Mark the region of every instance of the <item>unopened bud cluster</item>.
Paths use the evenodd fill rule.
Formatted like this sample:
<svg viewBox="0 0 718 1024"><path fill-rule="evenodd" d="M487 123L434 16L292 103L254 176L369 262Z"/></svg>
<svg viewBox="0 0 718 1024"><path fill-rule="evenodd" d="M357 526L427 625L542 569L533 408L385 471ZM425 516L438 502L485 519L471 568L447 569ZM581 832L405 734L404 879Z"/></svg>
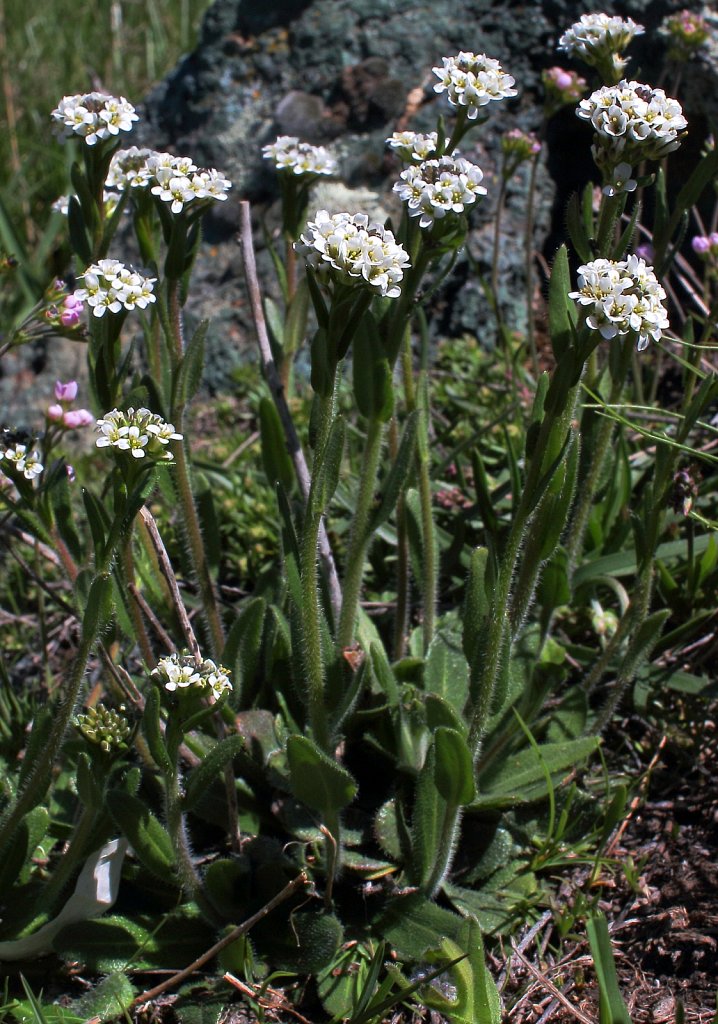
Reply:
<svg viewBox="0 0 718 1024"><path fill-rule="evenodd" d="M51 114L62 138L77 136L82 137L88 146L93 146L99 141L117 136L120 131L130 131L135 121L139 120L134 107L123 97L118 98L99 92L64 96Z"/></svg>
<svg viewBox="0 0 718 1024"><path fill-rule="evenodd" d="M668 56L674 60L685 61L695 56L708 40L710 36L710 26L704 17L697 13L685 9L665 18L659 31L668 39Z"/></svg>
<svg viewBox="0 0 718 1024"><path fill-rule="evenodd" d="M393 298L399 296L404 271L409 265L409 257L402 245L396 242L393 233L381 225L370 223L367 215L343 213L330 215L326 210L319 210L314 221L308 222L304 233L294 247L310 268L321 276L345 285L367 285L380 295Z"/></svg>
<svg viewBox="0 0 718 1024"><path fill-rule="evenodd" d="M627 163L632 166L645 159L659 160L679 147L682 133L688 124L678 101L667 96L663 90L632 81L623 80L614 86L604 86L579 103L576 113L578 117L591 123L596 133L592 151L597 166L608 176L618 163Z"/></svg>
<svg viewBox="0 0 718 1024"><path fill-rule="evenodd" d="M542 71L542 80L546 93L546 106L550 112L554 112L564 106L576 103L583 95L587 87L587 81L576 72L555 66Z"/></svg>
<svg viewBox="0 0 718 1024"><path fill-rule="evenodd" d="M321 175L330 176L337 173L338 166L336 161L325 147L312 145L301 141L293 136L279 136L274 143L264 146L262 151L265 158L273 161L278 171L287 172L296 176L317 176Z"/></svg>
<svg viewBox="0 0 718 1024"><path fill-rule="evenodd" d="M84 287L74 291L75 299L87 302L95 317L102 317L108 310L115 314L122 309L131 310L138 308L143 309L157 300L152 288L157 278L150 278L128 268L116 259L102 259L96 264L92 264L80 278L84 283Z"/></svg>
<svg viewBox="0 0 718 1024"><path fill-rule="evenodd" d="M490 102L512 97L517 94L513 86L516 80L504 71L498 60L468 51L461 51L455 56L442 58L443 67L436 67L431 70L439 79L433 90L438 93L446 92L448 100L452 105L465 108L467 116L470 120L476 119L480 110Z"/></svg>
<svg viewBox="0 0 718 1024"><path fill-rule="evenodd" d="M483 175L481 169L464 158L445 155L437 160L429 160L415 166L408 167L401 175L393 189L406 204L409 217L420 217L420 228L431 228L436 220L451 214L460 215L481 196L486 195L487 189L482 185Z"/></svg>
<svg viewBox="0 0 718 1024"><path fill-rule="evenodd" d="M173 455L166 447L170 440L182 440L182 434L175 432L174 425L165 421L158 415L145 408L135 409L131 407L124 411L114 409L96 422L101 434L95 443L98 448L111 447L123 452L128 452L135 459L148 458L158 461L172 461Z"/></svg>
<svg viewBox="0 0 718 1024"><path fill-rule="evenodd" d="M658 341L669 324L664 304L666 293L656 278L652 267L637 255L630 255L624 260L597 259L578 268L578 289L568 294L580 307L588 327L599 332L604 339L636 335L638 351L646 348L650 339Z"/></svg>
<svg viewBox="0 0 718 1024"><path fill-rule="evenodd" d="M82 735L90 742L98 746L106 753L126 750L128 746L127 742L131 734L131 727L122 713L124 707L118 711L106 707L103 703L99 703L94 707L89 709L75 718L75 725Z"/></svg>
<svg viewBox="0 0 718 1024"><path fill-rule="evenodd" d="M55 385L54 393L56 401L46 409L46 416L48 421L64 429L75 429L89 425L93 422L94 418L91 412L83 408L72 410L71 406L77 396L78 390L78 385L76 381L71 381L64 383L57 381Z"/></svg>
<svg viewBox="0 0 718 1024"><path fill-rule="evenodd" d="M231 689L228 669L217 665L210 659L204 659L198 663L191 655L174 654L160 659L157 666L150 675L168 692L182 691L190 688L207 692L217 699Z"/></svg>

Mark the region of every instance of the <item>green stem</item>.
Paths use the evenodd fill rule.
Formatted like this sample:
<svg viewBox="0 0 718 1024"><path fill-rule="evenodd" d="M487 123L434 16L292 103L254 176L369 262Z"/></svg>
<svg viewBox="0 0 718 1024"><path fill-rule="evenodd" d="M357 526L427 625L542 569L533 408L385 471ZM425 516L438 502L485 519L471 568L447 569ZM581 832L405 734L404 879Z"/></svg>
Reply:
<svg viewBox="0 0 718 1024"><path fill-rule="evenodd" d="M371 538L368 528L374 499L379 462L381 456L384 426L377 418L369 421L359 484L356 507L352 522L344 583L337 644L340 650L351 645L354 638L354 630L364 571L364 566Z"/></svg>
<svg viewBox="0 0 718 1024"><path fill-rule="evenodd" d="M422 600L423 618L422 623L423 649L425 656L434 634L436 614L438 583L437 540L433 515L430 464L430 453L428 433L428 412L426 403L422 402L423 407L420 414L418 432L418 486L421 515L423 548L422 571ZM427 387L426 371L422 370L420 376L419 390L425 392Z"/></svg>
<svg viewBox="0 0 718 1024"><path fill-rule="evenodd" d="M180 507L180 512L188 545L191 565L199 590L202 612L205 622L211 657L217 662L223 649L225 637L217 599L208 566L199 519L192 489L188 456L184 441L171 442L175 463L173 477ZM173 369L175 375L184 353L184 338L182 314L179 296L179 281L168 280L168 300L170 335L169 341L172 347ZM176 396L171 415L177 433L184 433L184 404L180 396Z"/></svg>
<svg viewBox="0 0 718 1024"><path fill-rule="evenodd" d="M124 580L130 616L137 643L147 668L154 667L156 660L138 604L129 588L130 583L134 585L135 577L135 571L132 547L132 533L130 533L124 541L122 551L122 566L125 579Z"/></svg>
<svg viewBox="0 0 718 1024"><path fill-rule="evenodd" d="M404 492L402 489L397 502L396 511L397 552L396 589L396 604L393 639L393 654L396 661L404 656L409 613L409 593L410 589L408 536L407 527L407 516ZM396 458L399 446L398 427L395 416L390 423L389 442L392 461Z"/></svg>
<svg viewBox="0 0 718 1024"><path fill-rule="evenodd" d="M533 266L534 260L533 237L536 184L539 154L535 154L531 163L526 216L525 251L525 260L527 331L527 338L534 379L538 380L540 369L535 337L533 313Z"/></svg>

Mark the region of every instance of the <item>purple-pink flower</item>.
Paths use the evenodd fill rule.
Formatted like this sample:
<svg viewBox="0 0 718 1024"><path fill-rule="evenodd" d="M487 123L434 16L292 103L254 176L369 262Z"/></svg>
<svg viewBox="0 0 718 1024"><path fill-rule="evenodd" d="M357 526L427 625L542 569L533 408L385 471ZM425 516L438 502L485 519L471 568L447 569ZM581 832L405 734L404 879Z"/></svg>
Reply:
<svg viewBox="0 0 718 1024"><path fill-rule="evenodd" d="M60 380L56 381L54 392L56 399L60 402L73 402L77 396L78 390L78 382L73 380L63 384Z"/></svg>

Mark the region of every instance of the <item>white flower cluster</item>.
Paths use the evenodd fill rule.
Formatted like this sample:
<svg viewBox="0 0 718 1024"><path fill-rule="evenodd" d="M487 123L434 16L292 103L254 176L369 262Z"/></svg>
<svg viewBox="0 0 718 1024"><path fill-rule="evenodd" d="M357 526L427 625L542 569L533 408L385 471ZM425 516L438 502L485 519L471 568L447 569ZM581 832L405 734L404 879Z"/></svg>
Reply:
<svg viewBox="0 0 718 1024"><path fill-rule="evenodd" d="M436 132L431 132L424 134L408 131L396 132L385 140L388 146L397 152L400 158L407 163L417 163L430 159L437 152L438 136ZM449 142L447 138L445 145Z"/></svg>
<svg viewBox="0 0 718 1024"><path fill-rule="evenodd" d="M591 66L620 54L629 44L634 37L644 33L644 27L630 18L624 19L617 16L610 16L604 13L585 14L575 23L559 38L558 49L573 57L578 57Z"/></svg>
<svg viewBox="0 0 718 1024"><path fill-rule="evenodd" d="M453 105L467 107L467 117L472 120L477 117L480 109L491 101L511 97L517 94L513 87L515 80L512 76L504 72L498 60L468 51L461 51L455 56L442 58L443 67L436 67L431 70L439 79L433 90L438 93L446 92L449 102Z"/></svg>
<svg viewBox="0 0 718 1024"><path fill-rule="evenodd" d="M129 452L133 458L140 459L147 456L155 460L172 461L172 453L165 448L171 440L182 440L183 435L174 431L174 425L165 421L158 415L143 407L136 410L131 407L124 411L114 409L96 422L101 434L95 443L98 448L113 447L121 451Z"/></svg>
<svg viewBox="0 0 718 1024"><path fill-rule="evenodd" d="M80 278L84 283L84 287L76 290L74 294L76 299L87 302L96 318L102 317L106 311L117 313L122 309L131 310L135 308L143 309L157 300L152 287L157 278L149 278L131 270L115 259L104 259L91 265Z"/></svg>
<svg viewBox="0 0 718 1024"><path fill-rule="evenodd" d="M134 107L123 97L118 98L99 92L64 96L56 108L51 112L51 116L58 126L61 137L68 138L77 135L83 138L88 146L93 146L99 141L118 135L120 131L130 131L135 121L139 120Z"/></svg>
<svg viewBox="0 0 718 1024"><path fill-rule="evenodd" d="M308 222L306 231L295 245L297 252L304 257L307 265L319 273L333 276L346 285L367 284L383 296L394 298L400 295L400 283L409 264L409 257L402 245L396 242L392 232L380 225L369 223L368 215L343 213L330 215L326 210L319 210L314 221Z"/></svg>
<svg viewBox="0 0 718 1024"><path fill-rule="evenodd" d="M151 149L132 146L127 149L119 150L112 157L106 181L106 187L123 191L129 188L146 187L151 183L152 175L147 165L147 161L152 157L161 156L158 152Z"/></svg>
<svg viewBox="0 0 718 1024"><path fill-rule="evenodd" d="M204 659L199 665L192 656L174 654L160 659L156 668L150 673L169 692L186 689L190 687L210 691L214 698L218 699L227 691L231 690L230 673L228 669L217 665L210 659Z"/></svg>
<svg viewBox="0 0 718 1024"><path fill-rule="evenodd" d="M439 159L426 161L416 166L409 166L400 176L393 189L406 204L410 217L420 217L420 227L431 228L435 220L443 218L448 214L460 214L480 196L486 195L487 189L482 185L483 173L479 167L462 158L445 155Z"/></svg>
<svg viewBox="0 0 718 1024"><path fill-rule="evenodd" d="M298 176L309 175L335 175L338 169L338 164L325 147L311 145L291 136L279 136L274 143L264 146L262 151L265 159L273 160L278 171L286 171Z"/></svg>
<svg viewBox="0 0 718 1024"><path fill-rule="evenodd" d="M599 331L604 339L636 334L638 351L646 348L650 338L657 342L669 324L664 304L666 293L656 278L652 267L636 255L630 255L625 260L617 261L600 258L578 268L578 289L568 294L581 308L587 325L592 329Z"/></svg>
<svg viewBox="0 0 718 1024"><path fill-rule="evenodd" d="M40 461L40 453L34 449L29 450L26 444L17 442L6 444L0 443L0 462L4 468L21 475L31 481L42 473L44 467Z"/></svg>
<svg viewBox="0 0 718 1024"><path fill-rule="evenodd" d="M199 168L189 157L177 157L171 154L132 147L127 150L122 150L114 155L108 174L107 185L121 191L131 188L147 188L163 202L170 203L172 213L179 214L191 203L201 200L225 201L232 184L218 170Z"/></svg>
<svg viewBox="0 0 718 1024"><path fill-rule="evenodd" d="M596 163L602 170L610 172L618 163L623 162L633 165L644 159L658 160L679 147L681 134L688 125L679 102L667 96L663 90L631 81L623 80L614 86L605 86L596 91L588 98L580 101L576 111L578 117L591 123L597 134L592 150Z"/></svg>

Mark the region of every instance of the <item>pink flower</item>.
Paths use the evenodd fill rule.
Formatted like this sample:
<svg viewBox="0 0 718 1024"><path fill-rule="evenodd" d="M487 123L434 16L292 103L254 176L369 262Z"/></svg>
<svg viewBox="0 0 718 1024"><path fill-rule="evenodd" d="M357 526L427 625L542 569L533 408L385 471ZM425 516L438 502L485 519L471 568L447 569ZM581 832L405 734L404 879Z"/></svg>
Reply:
<svg viewBox="0 0 718 1024"><path fill-rule="evenodd" d="M55 422L59 422L63 417L64 411L61 405L57 404L49 406L46 413L48 420Z"/></svg>
<svg viewBox="0 0 718 1024"><path fill-rule="evenodd" d="M94 417L87 409L78 409L66 412L63 417L63 425L68 429L75 429L89 425L94 422Z"/></svg>
<svg viewBox="0 0 718 1024"><path fill-rule="evenodd" d="M70 381L65 383L56 380L55 389L55 396L59 402L72 402L76 398L78 390L78 385L77 381Z"/></svg>
<svg viewBox="0 0 718 1024"><path fill-rule="evenodd" d="M710 249L711 243L709 238L700 235L692 237L691 244L693 251L700 255L706 254Z"/></svg>

